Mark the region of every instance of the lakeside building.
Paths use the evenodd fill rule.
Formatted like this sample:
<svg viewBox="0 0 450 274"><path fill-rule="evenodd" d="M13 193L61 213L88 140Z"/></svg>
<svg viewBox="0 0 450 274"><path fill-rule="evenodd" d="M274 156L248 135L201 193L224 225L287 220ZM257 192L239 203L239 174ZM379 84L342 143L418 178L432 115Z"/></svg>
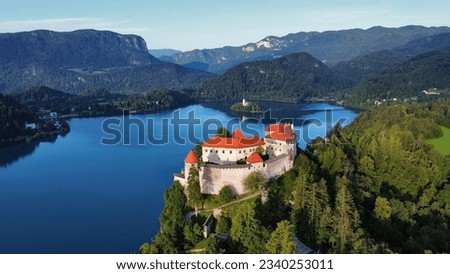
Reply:
<svg viewBox="0 0 450 274"><path fill-rule="evenodd" d="M183 162L186 164L179 174L174 174L174 180L178 180L183 186L187 186L189 174L191 167L196 168L199 172L199 177L202 194L218 194L221 189L225 186L230 186L237 195L245 193L245 189L243 182L246 177L253 172L260 171L267 179L282 175L288 170L293 167L293 162L297 154L297 148L296 135L291 124L271 124L265 128L263 140L256 136L245 136L238 128L233 132L232 137L220 137L216 136L209 139L202 144L202 154L201 161L191 149ZM268 160L263 160L260 153L268 155Z"/></svg>

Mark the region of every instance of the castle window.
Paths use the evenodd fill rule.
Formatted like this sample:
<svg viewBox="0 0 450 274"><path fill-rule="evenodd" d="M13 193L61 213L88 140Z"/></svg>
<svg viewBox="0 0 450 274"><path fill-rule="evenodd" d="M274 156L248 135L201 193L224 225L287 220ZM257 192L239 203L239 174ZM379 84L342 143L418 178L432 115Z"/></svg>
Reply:
<svg viewBox="0 0 450 274"><path fill-rule="evenodd" d="M230 154L232 154L232 150L230 150Z"/></svg>
<svg viewBox="0 0 450 274"><path fill-rule="evenodd" d="M222 153L224 154L225 152L223 149Z"/></svg>
<svg viewBox="0 0 450 274"><path fill-rule="evenodd" d="M210 152L211 153L214 151L211 149Z"/></svg>
<svg viewBox="0 0 450 274"><path fill-rule="evenodd" d="M243 151L239 150L239 154L241 154L241 152Z"/></svg>
<svg viewBox="0 0 450 274"><path fill-rule="evenodd" d="M242 151L245 153L246 153L246 150Z"/></svg>

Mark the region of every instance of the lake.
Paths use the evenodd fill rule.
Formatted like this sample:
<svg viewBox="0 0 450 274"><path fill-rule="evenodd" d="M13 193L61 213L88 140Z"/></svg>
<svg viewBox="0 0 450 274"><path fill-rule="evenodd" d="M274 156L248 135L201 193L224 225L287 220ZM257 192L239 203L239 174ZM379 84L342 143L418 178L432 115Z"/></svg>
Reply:
<svg viewBox="0 0 450 274"><path fill-rule="evenodd" d="M205 139L205 123L213 133L218 120L224 124L229 121L228 127L231 131L243 117L229 111L228 102L200 105L193 105L174 111L132 116L128 142L122 141L114 145L105 145L100 141L111 141L124 123L124 117L70 119L71 133L50 142L17 145L0 150L0 253L131 253L137 251L142 243L150 240L159 229L159 215L163 207L163 194L172 182L173 174L182 170L184 158L197 139ZM321 136L337 121L346 126L355 118L356 112L342 107L324 103L294 104L260 102L264 109L271 108L273 119L292 118L296 131L301 137L298 144L303 148L310 139ZM174 114L184 119L190 114L194 113L199 122L191 127L182 124L177 131L172 125ZM263 125L257 123L257 115L246 119L250 131L263 133ZM153 144L148 141L149 137L160 140L170 136L165 144ZM107 132L102 131L102 125L107 118L111 122L107 127ZM186 140L187 136L195 137L183 144L179 140ZM143 121L144 127L139 128L137 120ZM141 144L138 136L145 137L145 142ZM165 123L169 125L167 132L164 127ZM181 138L174 140L175 134ZM321 125L328 119L327 125ZM151 124L154 130L149 130Z"/></svg>

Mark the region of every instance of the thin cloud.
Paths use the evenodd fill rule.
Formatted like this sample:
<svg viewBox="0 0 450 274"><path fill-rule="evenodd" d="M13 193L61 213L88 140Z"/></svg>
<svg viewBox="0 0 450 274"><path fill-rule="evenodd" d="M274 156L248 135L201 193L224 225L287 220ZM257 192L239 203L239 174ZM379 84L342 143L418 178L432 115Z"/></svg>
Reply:
<svg viewBox="0 0 450 274"><path fill-rule="evenodd" d="M30 31L38 29L45 29L57 31L71 31L79 29L94 29L109 30L124 33L130 33L137 34L148 31L150 29L143 27L131 27L125 22L116 21L116 22L109 21L102 18L85 18L81 17L79 18L65 18L45 19L31 20L9 21L0 22L0 32L13 32Z"/></svg>
<svg viewBox="0 0 450 274"><path fill-rule="evenodd" d="M83 28L92 28L100 26L105 26L105 20L98 18L58 18L56 19L46 19L30 20L10 21L6 21L0 22L0 32L11 32L28 31L38 29L49 29L59 31L66 31Z"/></svg>

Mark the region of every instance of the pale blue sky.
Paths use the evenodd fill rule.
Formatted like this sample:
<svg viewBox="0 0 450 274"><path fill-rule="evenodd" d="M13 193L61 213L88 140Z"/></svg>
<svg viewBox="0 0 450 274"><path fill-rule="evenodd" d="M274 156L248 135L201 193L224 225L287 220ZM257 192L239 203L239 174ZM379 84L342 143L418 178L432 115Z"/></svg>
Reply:
<svg viewBox="0 0 450 274"><path fill-rule="evenodd" d="M220 47L227 45L239 45L257 41L269 35L282 36L293 32L334 30L354 28L368 28L375 25L394 27L406 25L450 26L450 5L448 0L374 0L370 1L360 0L284 0L272 1L266 0L252 1L224 0L220 1L212 0L79 0L70 1L58 0L0 0L0 32L14 32L38 29L47 29L59 31L66 31L89 28L141 35L146 41L149 48L172 48L184 50Z"/></svg>

